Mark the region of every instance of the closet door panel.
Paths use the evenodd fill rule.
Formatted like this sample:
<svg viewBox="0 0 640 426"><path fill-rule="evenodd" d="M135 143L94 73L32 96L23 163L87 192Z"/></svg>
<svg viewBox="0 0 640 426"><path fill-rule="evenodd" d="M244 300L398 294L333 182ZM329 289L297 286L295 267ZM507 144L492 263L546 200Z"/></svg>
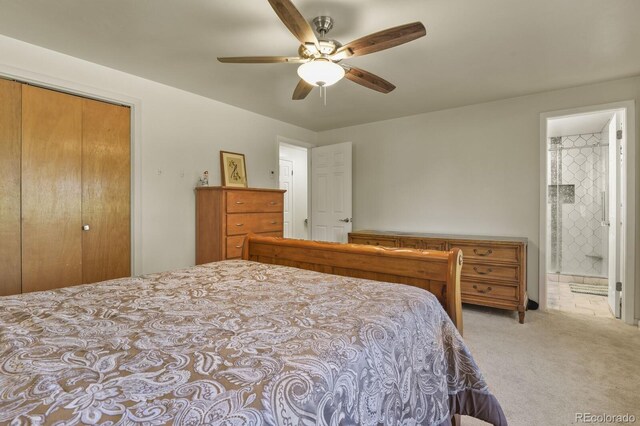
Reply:
<svg viewBox="0 0 640 426"><path fill-rule="evenodd" d="M23 85L22 98L22 218L22 292L45 290L79 284L82 282L81 185L82 127L82 98L44 89Z"/></svg>
<svg viewBox="0 0 640 426"><path fill-rule="evenodd" d="M21 293L21 226L20 222L21 204L20 196L21 150L21 83L0 79L0 296Z"/></svg>
<svg viewBox="0 0 640 426"><path fill-rule="evenodd" d="M83 107L83 224L88 225L90 229L83 232L83 282L88 283L129 276L131 275L130 204L130 179L131 175L130 154L130 108L84 99Z"/></svg>

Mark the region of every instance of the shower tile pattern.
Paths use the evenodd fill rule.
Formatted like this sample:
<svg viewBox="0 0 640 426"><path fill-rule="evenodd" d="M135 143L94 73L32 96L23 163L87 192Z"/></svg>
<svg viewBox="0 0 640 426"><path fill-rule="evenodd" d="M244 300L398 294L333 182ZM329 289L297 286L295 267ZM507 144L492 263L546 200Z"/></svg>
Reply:
<svg viewBox="0 0 640 426"><path fill-rule="evenodd" d="M567 274L595 276L606 276L606 227L601 226L603 203L602 195L606 187L606 157L601 154L607 150L602 148L601 133L567 136L550 140L549 170L551 175L549 181L553 185L564 185L555 189L561 196L549 197L550 203L548 207L552 225L549 231L549 241L557 247L551 247L549 263L551 272L561 272ZM568 191L573 185L573 197L564 192Z"/></svg>

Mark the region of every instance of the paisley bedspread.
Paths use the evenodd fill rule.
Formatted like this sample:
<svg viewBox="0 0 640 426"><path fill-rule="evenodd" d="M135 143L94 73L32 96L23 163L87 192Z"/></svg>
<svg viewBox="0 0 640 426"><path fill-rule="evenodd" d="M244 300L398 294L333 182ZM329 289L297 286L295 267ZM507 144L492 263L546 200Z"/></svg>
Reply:
<svg viewBox="0 0 640 426"><path fill-rule="evenodd" d="M282 425L449 425L451 412L474 415L495 424L506 424L502 410L489 390L462 339L433 294L408 286L322 274L304 270L245 261L224 261L181 270L35 293L0 298L0 424L99 424L104 425L157 424Z"/></svg>

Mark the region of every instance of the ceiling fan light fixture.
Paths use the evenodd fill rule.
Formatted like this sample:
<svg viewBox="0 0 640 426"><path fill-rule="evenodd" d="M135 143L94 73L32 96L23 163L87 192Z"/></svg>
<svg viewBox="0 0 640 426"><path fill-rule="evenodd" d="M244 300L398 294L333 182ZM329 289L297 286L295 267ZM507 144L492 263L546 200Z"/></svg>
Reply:
<svg viewBox="0 0 640 426"><path fill-rule="evenodd" d="M325 87L333 85L344 77L345 73L343 67L327 59L319 58L301 65L298 69L297 72L300 77L308 83L314 86L320 86Z"/></svg>

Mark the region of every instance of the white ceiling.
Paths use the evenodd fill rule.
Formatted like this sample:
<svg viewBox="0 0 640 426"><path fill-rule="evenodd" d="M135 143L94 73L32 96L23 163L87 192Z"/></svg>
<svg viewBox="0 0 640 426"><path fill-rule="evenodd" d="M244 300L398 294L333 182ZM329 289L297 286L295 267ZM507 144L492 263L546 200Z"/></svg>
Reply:
<svg viewBox="0 0 640 426"><path fill-rule="evenodd" d="M640 0L293 0L307 19L323 14L335 17L335 27L329 35L343 43L382 29L419 20L427 27L427 37L393 49L345 61L379 75L397 85L395 92L384 95L343 80L328 89L328 106L323 106L316 90L303 101L291 101L291 95L297 83L296 64L239 65L217 63L216 56L267 55L296 55L298 43L279 20L266 0L0 0L0 33L15 38L183 89L313 130L329 129L640 74Z"/></svg>
<svg viewBox="0 0 640 426"><path fill-rule="evenodd" d="M610 120L614 116L615 112L609 111L583 114L551 119L548 120L547 133L547 137L569 136L573 135L593 133L601 133L604 127Z"/></svg>

